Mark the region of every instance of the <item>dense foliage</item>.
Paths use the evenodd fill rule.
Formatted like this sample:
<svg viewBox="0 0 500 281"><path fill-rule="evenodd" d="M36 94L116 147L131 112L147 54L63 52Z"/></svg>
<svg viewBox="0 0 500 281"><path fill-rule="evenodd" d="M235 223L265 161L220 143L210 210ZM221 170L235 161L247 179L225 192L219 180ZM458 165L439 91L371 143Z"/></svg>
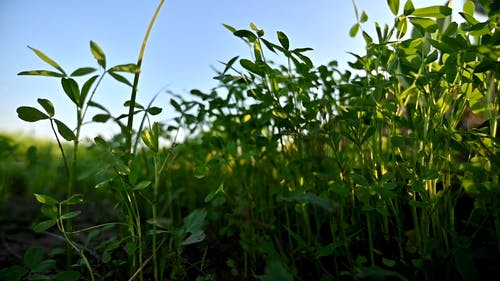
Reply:
<svg viewBox="0 0 500 281"><path fill-rule="evenodd" d="M54 106L48 99L37 99L43 111L26 105L17 109L20 118L29 122L45 120L51 123L62 157L62 164L30 147L21 163L12 138L1 138L2 200L7 200L17 177L32 179L34 166L47 183L58 182L53 188L31 185L25 192L34 192L43 216L34 226L34 231L62 236L67 244L65 265L55 262L61 251L45 259L42 248L27 249L23 260L0 271L7 280L46 278L60 280L308 280L483 280L486 276L500 274L500 188L497 170L500 166L500 140L497 134L499 111L499 68L500 18L488 1L481 1L488 15L484 21L477 19L473 1L466 2L461 11L462 24L451 20L451 6L414 7L410 0L401 7L399 0L386 1L395 18L393 26L376 24L374 36L363 30L369 16L354 7L357 21L350 31L351 36L361 35L366 43L366 54L354 54L349 70L339 69L336 61L318 67L306 56L311 48L295 48L285 33L277 31L277 42L252 22L249 29L226 28L251 48L250 58L232 57L215 76L221 85L209 91L192 90L189 97L174 96L169 109L178 113L173 123L165 124L151 121L162 109L151 104L143 106L134 101L143 49L137 64L125 64L107 68L105 52L93 41L89 46L102 71L79 84L79 79L99 71L85 66L68 75L61 66L37 49L32 48L36 55L56 70L21 71L22 75L51 76L61 80L62 89L77 110L77 129L71 129L55 116ZM131 99L125 102L127 113L117 116L92 100L101 80L108 75L132 88ZM90 119L94 122L115 122L123 132L111 139L96 137L91 143L79 140L88 107L103 111ZM67 173L65 178L53 177L55 168ZM14 165L27 171L14 176ZM135 126L133 116L143 116L139 126ZM122 73L135 74L133 84Z"/></svg>

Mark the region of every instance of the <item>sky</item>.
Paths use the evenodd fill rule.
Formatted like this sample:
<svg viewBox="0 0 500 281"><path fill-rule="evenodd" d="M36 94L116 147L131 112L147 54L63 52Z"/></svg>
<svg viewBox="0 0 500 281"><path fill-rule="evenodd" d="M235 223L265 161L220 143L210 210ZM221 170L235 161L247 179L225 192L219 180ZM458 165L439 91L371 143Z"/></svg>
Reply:
<svg viewBox="0 0 500 281"><path fill-rule="evenodd" d="M264 30L268 39L277 43L276 31L282 31L289 37L291 48L309 47L314 49L307 54L316 66L336 60L342 68L354 59L346 52L365 53L362 37L349 38L349 29L356 22L352 0L252 0L214 0L208 1L166 0L151 33L144 57L139 85L137 102L146 105L159 92L155 105L163 108L163 112L157 117L158 121L165 122L176 116L169 102L171 96L165 94L166 90L187 98L191 89L198 89L205 93L217 85L213 68L222 70L224 66L218 62L226 62L234 56L251 57L249 50L242 40L233 36L222 24L227 24L239 29L248 29L251 21ZM46 98L54 103L56 117L73 128L75 121L75 108L63 92L58 78L17 75L20 71L51 68L31 51L28 46L38 49L57 62L68 74L79 67L99 67L90 52L89 43L92 39L106 52L108 66L136 62L146 29L159 1L145 0L93 0L79 1L57 0L42 1L30 0L8 0L0 2L0 98L0 132L14 132L19 135L46 137L52 136L48 120L31 123L19 120L15 108L26 105L38 107L37 98ZM95 100L106 107L116 116L126 112L122 103L130 97L130 88L115 81L108 76L98 89ZM369 20L364 26L371 35L375 21L391 25L394 19L385 0L355 0L358 10L368 13ZM102 125L90 124L83 128L83 137L92 137L98 134L110 136L119 131L111 122ZM415 7L443 4L441 0L413 0ZM405 1L401 0L401 10Z"/></svg>

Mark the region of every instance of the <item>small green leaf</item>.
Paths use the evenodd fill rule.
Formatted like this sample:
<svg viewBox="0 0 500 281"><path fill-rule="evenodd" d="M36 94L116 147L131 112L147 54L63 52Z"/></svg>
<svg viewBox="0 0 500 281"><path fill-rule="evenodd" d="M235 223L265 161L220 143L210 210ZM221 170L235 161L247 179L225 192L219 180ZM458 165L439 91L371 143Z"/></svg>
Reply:
<svg viewBox="0 0 500 281"><path fill-rule="evenodd" d="M40 194L36 194L36 192L34 195L37 201L40 203L48 205L55 205L59 204L59 201L47 195Z"/></svg>
<svg viewBox="0 0 500 281"><path fill-rule="evenodd" d="M62 86L64 91L69 98L79 107L81 107L80 95L80 91L78 85L78 84L74 79L70 78L62 78L61 81Z"/></svg>
<svg viewBox="0 0 500 281"><path fill-rule="evenodd" d="M95 72L97 70L96 68L88 67L82 67L77 69L70 74L71 77L82 76Z"/></svg>
<svg viewBox="0 0 500 281"><path fill-rule="evenodd" d="M146 110L149 114L153 115L157 115L161 113L162 112L162 108L156 107L151 107Z"/></svg>
<svg viewBox="0 0 500 281"><path fill-rule="evenodd" d="M240 62L241 66L242 66L249 71L263 77L264 75L265 77L265 72L263 68L259 65L247 59L241 59Z"/></svg>
<svg viewBox="0 0 500 281"><path fill-rule="evenodd" d="M29 122L35 122L40 120L49 119L50 117L44 113L35 108L27 106L22 106L17 108L18 117L23 120Z"/></svg>
<svg viewBox="0 0 500 281"><path fill-rule="evenodd" d="M82 87L81 91L81 95L80 99L82 104L85 103L86 98L92 86L95 81L99 76L98 75L94 75L86 81ZM90 106L90 100L88 105Z"/></svg>
<svg viewBox="0 0 500 281"><path fill-rule="evenodd" d="M72 130L65 125L64 123L57 119L54 119L55 123L56 123L59 134L66 140L68 141L72 141L76 139L76 137Z"/></svg>
<svg viewBox="0 0 500 281"><path fill-rule="evenodd" d="M289 40L285 33L281 32L282 31L277 31L277 36L280 43L282 47L286 50L290 49L289 48Z"/></svg>
<svg viewBox="0 0 500 281"><path fill-rule="evenodd" d="M177 101L173 99L170 99L170 102L172 106L173 106L175 110L181 113L182 112L182 108L181 107Z"/></svg>
<svg viewBox="0 0 500 281"><path fill-rule="evenodd" d="M405 16L411 15L414 11L415 9L413 4L411 0L407 0L404 7L404 12L403 12Z"/></svg>
<svg viewBox="0 0 500 281"><path fill-rule="evenodd" d="M66 76L66 74L62 68L53 60L47 56L42 52L39 50L35 48L28 46L38 57L59 71L64 76Z"/></svg>
<svg viewBox="0 0 500 281"><path fill-rule="evenodd" d="M100 123L104 123L108 121L111 117L109 114L95 114L97 115L93 116L92 121L95 122Z"/></svg>
<svg viewBox="0 0 500 281"><path fill-rule="evenodd" d="M54 106L53 106L52 102L47 99L44 99L40 98L37 100L39 104L43 107L47 114L51 117L53 117L55 112L54 110Z"/></svg>
<svg viewBox="0 0 500 281"><path fill-rule="evenodd" d="M36 247L31 247L25 252L24 257L24 264L30 269L32 269L41 262L42 262L44 253L42 248Z"/></svg>
<svg viewBox="0 0 500 281"><path fill-rule="evenodd" d="M130 64L124 64L115 66L109 69L108 71L115 72L122 72L135 73L137 69L137 65L132 63Z"/></svg>
<svg viewBox="0 0 500 281"><path fill-rule="evenodd" d="M237 31L236 28L233 27L229 25L225 24L222 25L231 32L233 33Z"/></svg>
<svg viewBox="0 0 500 281"><path fill-rule="evenodd" d="M452 11L452 9L446 6L428 6L430 7L418 8L416 9L410 14L417 17L429 17L440 18L444 18L451 15Z"/></svg>
<svg viewBox="0 0 500 281"><path fill-rule="evenodd" d="M54 278L57 281L77 281L79 280L81 275L80 272L76 271L62 271L64 272L60 272L55 275Z"/></svg>
<svg viewBox="0 0 500 281"><path fill-rule="evenodd" d="M387 0L387 2L391 11L395 17L398 14L400 2L399 0Z"/></svg>
<svg viewBox="0 0 500 281"><path fill-rule="evenodd" d="M106 69L106 59L104 51L102 50L98 44L93 41L90 41L90 46L91 52L94 57L102 68Z"/></svg>
<svg viewBox="0 0 500 281"><path fill-rule="evenodd" d="M142 190L148 187L151 183L151 181L142 181L140 182L136 185L134 186L133 190L135 191Z"/></svg>
<svg viewBox="0 0 500 281"><path fill-rule="evenodd" d="M358 32L360 27L359 23L354 24L350 29L349 32L350 37L354 37L356 36Z"/></svg>
<svg viewBox="0 0 500 281"><path fill-rule="evenodd" d="M427 33L432 33L436 31L438 27L438 25L436 21L432 19L428 18L416 17L410 17L409 19L412 24L416 27L419 28L422 33L429 32Z"/></svg>
<svg viewBox="0 0 500 281"><path fill-rule="evenodd" d="M41 208L41 213L47 217L48 218L53 219L57 219L58 215L58 208L54 205L42 205Z"/></svg>
<svg viewBox="0 0 500 281"><path fill-rule="evenodd" d="M184 223L185 231L187 233L198 233L203 231L203 227L205 223L205 219L207 215L207 211L204 209L196 209L183 219Z"/></svg>
<svg viewBox="0 0 500 281"><path fill-rule="evenodd" d="M205 172L206 168L205 165L197 165L194 170L194 176L199 179L201 179L205 177Z"/></svg>
<svg viewBox="0 0 500 281"><path fill-rule="evenodd" d="M131 87L132 87L132 85L128 80L128 79L121 75L115 72L108 72L113 78L119 82L123 83Z"/></svg>
<svg viewBox="0 0 500 281"><path fill-rule="evenodd" d="M247 38L248 42L254 42L257 40L257 36L252 32L248 30L238 30L233 33L234 35L243 39Z"/></svg>
<svg viewBox="0 0 500 281"><path fill-rule="evenodd" d="M81 194L74 194L69 198L61 202L62 205L73 205L82 203L84 201L83 199L83 195Z"/></svg>
<svg viewBox="0 0 500 281"><path fill-rule="evenodd" d="M45 273L53 269L56 265L56 261L53 259L47 259L45 260L44 260L39 263L32 268L31 271L35 273ZM33 276L31 276L30 280L51 280L48 276L44 275L40 275L41 279L37 279ZM42 279L45 277L46 277L46 279Z"/></svg>
<svg viewBox="0 0 500 281"><path fill-rule="evenodd" d="M52 219L44 221L43 221L34 226L33 230L38 233L41 232L45 231L50 228L56 224L56 219Z"/></svg>
<svg viewBox="0 0 500 281"><path fill-rule="evenodd" d="M29 75L38 76L57 77L65 77L65 75L57 72L46 70L32 70L30 71L23 71L18 73L18 75Z"/></svg>
<svg viewBox="0 0 500 281"><path fill-rule="evenodd" d="M473 1L465 1L464 5L463 6L463 13L467 14L471 16L473 16L475 11L475 5Z"/></svg>
<svg viewBox="0 0 500 281"><path fill-rule="evenodd" d="M367 22L368 20L368 16L365 11L363 11L360 18L360 22L363 23Z"/></svg>
<svg viewBox="0 0 500 281"><path fill-rule="evenodd" d="M67 213L66 213L62 215L61 214L61 219L63 220L67 219L71 219L81 214L81 211L75 211Z"/></svg>
<svg viewBox="0 0 500 281"><path fill-rule="evenodd" d="M29 271L25 267L17 265L16 265L6 268L0 270L0 278L5 278L2 280L9 281L17 281L22 280L23 276L25 276Z"/></svg>

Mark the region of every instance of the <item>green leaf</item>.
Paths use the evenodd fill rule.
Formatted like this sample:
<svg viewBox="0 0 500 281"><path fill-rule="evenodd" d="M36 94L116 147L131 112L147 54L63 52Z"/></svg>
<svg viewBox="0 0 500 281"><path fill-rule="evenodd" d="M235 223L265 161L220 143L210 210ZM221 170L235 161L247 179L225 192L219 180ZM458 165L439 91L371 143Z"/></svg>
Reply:
<svg viewBox="0 0 500 281"><path fill-rule="evenodd" d="M123 83L131 87L133 86L128 80L128 79L121 75L117 73L113 72L108 72L113 78L119 82Z"/></svg>
<svg viewBox="0 0 500 281"><path fill-rule="evenodd" d="M430 7L418 8L416 9L410 14L417 17L427 17L440 18L444 18L451 15L452 11L452 9L446 6L428 6Z"/></svg>
<svg viewBox="0 0 500 281"><path fill-rule="evenodd" d="M37 201L40 203L48 205L55 205L59 204L59 201L47 195L40 194L36 194L36 192L34 195Z"/></svg>
<svg viewBox="0 0 500 281"><path fill-rule="evenodd" d="M368 15L364 12L366 11L363 11L360 18L360 22L363 23L364 23L368 21Z"/></svg>
<svg viewBox="0 0 500 281"><path fill-rule="evenodd" d="M29 122L35 122L40 120L49 119L50 117L44 113L35 108L27 106L22 106L17 108L18 117L23 120Z"/></svg>
<svg viewBox="0 0 500 281"><path fill-rule="evenodd" d="M37 100L39 104L43 107L47 114L51 117L53 117L55 113L53 104L48 99L44 99L40 98Z"/></svg>
<svg viewBox="0 0 500 281"><path fill-rule="evenodd" d="M162 108L156 107L151 107L146 110L149 114L153 115L157 115L161 113L162 112Z"/></svg>
<svg viewBox="0 0 500 281"><path fill-rule="evenodd" d="M349 32L350 37L354 37L356 36L358 32L360 27L359 23L354 24L350 29Z"/></svg>
<svg viewBox="0 0 500 281"><path fill-rule="evenodd" d="M10 267L1 269L0 272L0 278L1 280L10 281L17 281L22 280L22 277L26 275L28 273L28 269L24 267L17 265L15 265Z"/></svg>
<svg viewBox="0 0 500 281"><path fill-rule="evenodd" d="M404 7L404 12L403 12L405 16L407 16L413 13L415 9L413 4L411 0L407 0Z"/></svg>
<svg viewBox="0 0 500 281"><path fill-rule="evenodd" d="M84 201L83 199L83 195L81 194L74 194L69 198L61 202L62 205L73 205L82 203Z"/></svg>
<svg viewBox="0 0 500 281"><path fill-rule="evenodd" d="M124 64L115 66L109 69L108 71L115 72L122 72L135 73L137 69L137 65L132 63L128 64Z"/></svg>
<svg viewBox="0 0 500 281"><path fill-rule="evenodd" d="M71 211L73 212L69 212L61 215L61 218L62 220L71 219L81 214L81 211Z"/></svg>
<svg viewBox="0 0 500 281"><path fill-rule="evenodd" d="M229 25L225 24L222 25L231 32L233 33L237 31L237 29Z"/></svg>
<svg viewBox="0 0 500 281"><path fill-rule="evenodd" d="M44 53L37 49L32 47L28 46L38 57L59 71L63 76L67 76L64 70L53 60L44 54Z"/></svg>
<svg viewBox="0 0 500 281"><path fill-rule="evenodd" d="M39 223L33 227L33 230L38 233L41 232L45 231L50 228L56 224L56 219L51 219L49 220L43 221Z"/></svg>
<svg viewBox="0 0 500 281"><path fill-rule="evenodd" d="M41 208L41 213L50 219L57 219L58 215L58 208L54 205L42 205Z"/></svg>
<svg viewBox="0 0 500 281"><path fill-rule="evenodd" d="M35 273L45 273L53 269L56 265L56 261L53 259L46 259L48 260L44 260L39 263L32 268L31 271ZM31 280L51 280L48 276L42 275L40 275L40 279L36 279L33 274L30 279ZM46 277L46 279L43 279L43 277Z"/></svg>
<svg viewBox="0 0 500 281"><path fill-rule="evenodd" d="M54 280L59 281L77 281L79 280L81 275L80 272L76 271L64 271L58 273L54 276Z"/></svg>
<svg viewBox="0 0 500 281"><path fill-rule="evenodd" d="M266 281L274 281L278 280L283 281L293 281L294 279L292 274L288 272L281 262L277 261L271 261L266 267L265 271L265 275L261 276L259 280Z"/></svg>
<svg viewBox="0 0 500 281"><path fill-rule="evenodd" d="M202 241L206 238L206 234L202 231L199 232L191 233L185 240L181 242L181 246L182 244L183 246L193 244L198 243Z"/></svg>
<svg viewBox="0 0 500 281"><path fill-rule="evenodd" d="M77 69L70 74L71 77L82 76L95 72L97 70L96 68L88 67L82 67Z"/></svg>
<svg viewBox="0 0 500 281"><path fill-rule="evenodd" d="M135 191L142 190L148 187L151 183L151 181L142 181L140 182L136 185L134 186L133 190Z"/></svg>
<svg viewBox="0 0 500 281"><path fill-rule="evenodd" d="M436 21L432 19L428 18L416 17L410 17L409 19L412 24L416 27L419 28L422 33L429 32L427 33L432 33L436 31L438 27L438 25Z"/></svg>
<svg viewBox="0 0 500 281"><path fill-rule="evenodd" d="M197 209L193 211L183 219L184 223L185 232L188 233L198 233L203 231L203 227L205 223L205 219L207 215L207 211L204 209Z"/></svg>
<svg viewBox="0 0 500 281"><path fill-rule="evenodd" d="M95 114L97 115L93 116L92 121L95 122L100 123L104 123L108 121L111 117L109 114Z"/></svg>
<svg viewBox="0 0 500 281"><path fill-rule="evenodd" d="M399 0L387 0L387 2L391 11L395 17L398 14L400 2Z"/></svg>
<svg viewBox="0 0 500 281"><path fill-rule="evenodd" d="M252 32L248 30L238 30L233 33L234 35L243 39L247 38L248 42L254 42L257 40L257 36Z"/></svg>
<svg viewBox="0 0 500 281"><path fill-rule="evenodd" d="M141 134L141 138L148 148L155 152L158 152L159 148L158 139L158 124L159 123L155 122L152 127L151 130L143 130Z"/></svg>
<svg viewBox="0 0 500 281"><path fill-rule="evenodd" d="M95 81L99 76L100 75L96 75L94 76L93 76L86 81L82 87L81 91L81 95L80 99L82 103L82 104L86 102L85 101L92 86ZM90 106L90 100L88 105Z"/></svg>
<svg viewBox="0 0 500 281"><path fill-rule="evenodd" d="M241 59L240 62L241 66L242 66L249 71L263 77L265 76L265 72L264 69L257 64L247 59Z"/></svg>
<svg viewBox="0 0 500 281"><path fill-rule="evenodd" d="M37 265L41 262L42 262L44 253L42 248L36 247L30 247L24 254L24 264L31 270Z"/></svg>
<svg viewBox="0 0 500 281"><path fill-rule="evenodd" d="M98 44L93 41L90 41L90 46L91 52L94 57L97 61L100 66L104 69L106 69L106 59L104 51L102 50Z"/></svg>
<svg viewBox="0 0 500 281"><path fill-rule="evenodd" d="M176 111L181 112L182 112L182 108L181 107L177 101L173 99L170 99L170 102L172 106L173 106Z"/></svg>
<svg viewBox="0 0 500 281"><path fill-rule="evenodd" d="M475 11L475 5L473 1L465 1L464 5L463 6L463 13L467 14L471 16L473 16Z"/></svg>
<svg viewBox="0 0 500 281"><path fill-rule="evenodd" d="M72 130L65 125L64 123L57 119L54 119L55 123L56 123L59 134L66 140L68 141L72 141L76 139L76 137Z"/></svg>
<svg viewBox="0 0 500 281"><path fill-rule="evenodd" d="M32 70L30 71L23 71L18 73L18 75L30 75L39 76L56 77L65 77L65 75L57 72L46 70Z"/></svg>
<svg viewBox="0 0 500 281"><path fill-rule="evenodd" d="M277 31L277 36L280 43L282 47L286 50L290 49L289 48L289 40L285 33L281 32L282 31Z"/></svg>
<svg viewBox="0 0 500 281"><path fill-rule="evenodd" d="M231 68L234 63L235 62L236 62L239 57L240 56L236 56L232 58L229 61L223 65L225 65L224 71L222 72L222 76L223 75Z"/></svg>
<svg viewBox="0 0 500 281"><path fill-rule="evenodd" d="M62 86L64 91L69 98L79 107L83 106L82 105L80 99L80 91L78 85L78 84L74 79L70 78L62 78L61 81Z"/></svg>

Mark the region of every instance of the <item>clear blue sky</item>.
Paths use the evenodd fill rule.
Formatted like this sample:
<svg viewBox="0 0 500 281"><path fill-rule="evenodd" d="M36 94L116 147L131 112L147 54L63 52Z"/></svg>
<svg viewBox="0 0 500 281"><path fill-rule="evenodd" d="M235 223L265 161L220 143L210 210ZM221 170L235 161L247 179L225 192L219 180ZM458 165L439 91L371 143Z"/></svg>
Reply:
<svg viewBox="0 0 500 281"><path fill-rule="evenodd" d="M248 28L250 21L265 30L267 37L276 41L276 31L283 31L288 35L292 47L310 47L315 50L307 53L317 66L336 59L343 66L352 59L346 52L363 53L362 39L348 37L348 30L355 22L352 0L311 0L307 1L291 0L217 0L205 1L167 0L158 18L150 37L144 58L139 90L138 102L145 104L159 91L165 87L177 94L186 95L192 89L208 91L215 86L213 67L221 69L220 61L226 61L237 54L244 58L250 56L247 46L223 27L223 23L239 28ZM47 98L55 104L56 118L74 126L74 108L63 92L58 79L28 76L16 76L19 71L51 68L27 49L28 45L40 50L56 61L69 73L78 67L89 66L98 67L89 50L89 40L97 42L107 54L108 66L126 63L135 63L146 28L159 1L140 0L93 0L79 1L57 0L46 1L26 0L9 0L0 2L0 60L3 64L0 68L0 131L13 131L38 136L50 135L48 122L27 123L17 118L16 108L23 105L37 106L36 98ZM117 116L125 111L121 104L129 97L130 89L108 78L97 93L96 101L106 106ZM392 24L393 19L385 0L355 0L359 11L365 10L371 20L365 26L373 28L373 21ZM119 132L115 126L110 123L102 126L91 125L84 128L85 136L93 136L98 132ZM168 95L160 95L155 104L165 109L159 117L160 122L172 117ZM444 4L444 0L413 0L415 6Z"/></svg>

